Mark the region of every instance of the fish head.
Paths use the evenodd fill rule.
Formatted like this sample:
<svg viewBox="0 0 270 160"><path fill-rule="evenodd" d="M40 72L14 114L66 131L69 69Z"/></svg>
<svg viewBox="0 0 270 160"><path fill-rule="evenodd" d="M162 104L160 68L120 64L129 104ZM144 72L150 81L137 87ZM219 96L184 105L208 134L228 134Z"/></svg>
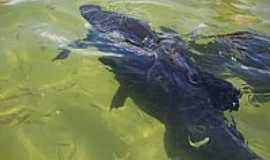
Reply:
<svg viewBox="0 0 270 160"><path fill-rule="evenodd" d="M206 73L202 73L199 75L202 75L203 83L204 87L206 88L212 102L213 106L219 110L224 111L228 110L231 111L238 111L239 107L239 100L241 96L241 95L240 91L231 84L231 83L221 79L217 78L214 76L210 74Z"/></svg>
<svg viewBox="0 0 270 160"><path fill-rule="evenodd" d="M87 20L89 21L90 20L95 17L94 16L94 15L99 12L101 11L101 7L96 5L84 5L80 6L80 12L83 17Z"/></svg>
<svg viewBox="0 0 270 160"><path fill-rule="evenodd" d="M227 97L228 99L229 104L227 105L231 108L228 109L238 111L239 109L239 100L241 96L241 92L237 89L231 85L230 86L230 91L229 93L231 94L227 94L230 96Z"/></svg>

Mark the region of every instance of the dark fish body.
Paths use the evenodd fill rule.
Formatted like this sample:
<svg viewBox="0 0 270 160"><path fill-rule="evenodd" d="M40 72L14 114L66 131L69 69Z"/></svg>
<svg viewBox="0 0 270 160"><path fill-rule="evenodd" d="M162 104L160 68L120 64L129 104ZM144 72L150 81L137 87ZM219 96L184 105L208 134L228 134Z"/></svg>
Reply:
<svg viewBox="0 0 270 160"><path fill-rule="evenodd" d="M178 36L154 32L148 24L137 19L121 14L115 12L103 11L99 6L91 5L84 5L80 7L81 15L90 23L92 27L91 31L85 39L76 41L71 46L79 48L95 47L104 52L112 52L120 56L103 56L99 58L102 63L111 67L111 71L115 73L115 78L119 81L120 86L112 101L111 107L117 108L123 106L126 97L130 97L147 113L161 121L165 125L166 131L164 140L165 142L165 148L170 158L178 155L173 151L172 147L187 150L193 157L192 153L200 153L210 159L217 160L251 160L260 159L254 152L250 150L244 139L243 135L237 130L236 124L231 122L224 115L223 111L237 111L239 107L240 92L230 83L218 78L211 74L202 70L197 64L192 63L189 57L189 45ZM199 141L206 139L206 143L195 150L188 144L188 139L194 141ZM142 102L142 98L149 97L158 103L156 106L147 106ZM229 50L234 45L234 41L238 41L237 37L232 42L226 42ZM122 37L122 42L117 38L108 36L113 33ZM156 96L155 93L161 94ZM219 43L223 43L221 39Z"/></svg>
<svg viewBox="0 0 270 160"><path fill-rule="evenodd" d="M99 31L107 33L112 32L117 32L123 36L126 40L136 45L140 46L144 46L151 41L155 41L155 35L148 24L142 21L140 21L132 17L126 16L122 14L116 13L115 12L103 11L99 6L91 5L85 5L80 7L81 14L92 26L94 28ZM132 32L132 34L128 33Z"/></svg>

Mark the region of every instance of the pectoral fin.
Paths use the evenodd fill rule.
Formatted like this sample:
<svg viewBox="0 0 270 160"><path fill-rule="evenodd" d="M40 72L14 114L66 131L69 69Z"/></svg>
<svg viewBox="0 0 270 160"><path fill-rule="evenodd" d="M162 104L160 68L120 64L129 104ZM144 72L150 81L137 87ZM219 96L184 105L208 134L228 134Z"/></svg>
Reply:
<svg viewBox="0 0 270 160"><path fill-rule="evenodd" d="M128 96L128 92L127 88L129 88L125 85L120 85L113 97L110 108L110 110L115 109L113 108L118 108L123 107L126 100Z"/></svg>

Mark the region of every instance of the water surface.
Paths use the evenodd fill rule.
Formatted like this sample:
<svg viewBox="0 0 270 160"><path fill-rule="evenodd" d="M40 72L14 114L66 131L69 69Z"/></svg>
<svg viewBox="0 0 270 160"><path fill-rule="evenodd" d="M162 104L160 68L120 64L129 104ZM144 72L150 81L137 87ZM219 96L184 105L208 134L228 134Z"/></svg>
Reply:
<svg viewBox="0 0 270 160"><path fill-rule="evenodd" d="M119 85L112 74L97 59L102 53L94 48L86 50L74 50L72 55L66 60L52 63L51 59L57 54L58 48L65 45L74 40L84 37L89 27L80 15L78 9L81 4L91 3L100 5L106 9L127 14L149 22L153 28L158 30L160 26L169 27L183 34L189 33L200 26L205 26L200 34L218 34L246 30L254 30L265 33L270 33L270 1L266 0L161 0L61 0L0 0L0 136L0 159L11 160L107 160L164 160L168 159L164 149L163 138L165 129L162 124L139 109L131 99L127 100L124 108L110 112L109 107L113 96ZM232 113L235 117L239 128L246 138L251 148L258 154L266 159L270 159L270 104L269 100L270 94L269 85L262 84L261 88L255 92L246 91L241 100L241 108L239 112ZM227 78L239 88L243 88L244 80L236 76ZM183 160L192 160L193 156L179 151Z"/></svg>

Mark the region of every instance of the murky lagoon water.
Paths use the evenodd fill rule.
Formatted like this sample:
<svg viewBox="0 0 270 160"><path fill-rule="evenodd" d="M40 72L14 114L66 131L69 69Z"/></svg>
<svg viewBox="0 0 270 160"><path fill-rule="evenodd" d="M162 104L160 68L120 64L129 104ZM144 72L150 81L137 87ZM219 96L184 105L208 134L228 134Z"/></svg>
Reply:
<svg viewBox="0 0 270 160"><path fill-rule="evenodd" d="M77 10L81 4L91 3L100 5L106 9L125 13L148 21L152 27L157 29L161 26L171 27L181 33L188 33L202 25L206 26L201 34L224 33L249 29L270 34L270 0L203 0L199 1L193 0L94 0L90 1L76 0L0 0L0 160L120 160L164 160L168 159L163 145L164 128L162 124L139 109L130 98L126 101L124 108L110 112L109 107L113 96L119 85L112 74L97 59L101 53L94 48L86 50L74 50L72 55L66 60L52 63L51 59L58 53L57 47L63 46L76 39L83 38L87 31L87 26ZM241 110L237 113L233 113L236 119L239 128L246 138L251 148L258 154L266 159L270 159L270 114L269 90L266 89L260 92L244 94L241 100ZM238 77L229 78L239 89L245 81ZM184 160L194 160L193 156L184 152L180 158ZM249 97L258 97L252 103ZM263 88L270 88L266 84Z"/></svg>

